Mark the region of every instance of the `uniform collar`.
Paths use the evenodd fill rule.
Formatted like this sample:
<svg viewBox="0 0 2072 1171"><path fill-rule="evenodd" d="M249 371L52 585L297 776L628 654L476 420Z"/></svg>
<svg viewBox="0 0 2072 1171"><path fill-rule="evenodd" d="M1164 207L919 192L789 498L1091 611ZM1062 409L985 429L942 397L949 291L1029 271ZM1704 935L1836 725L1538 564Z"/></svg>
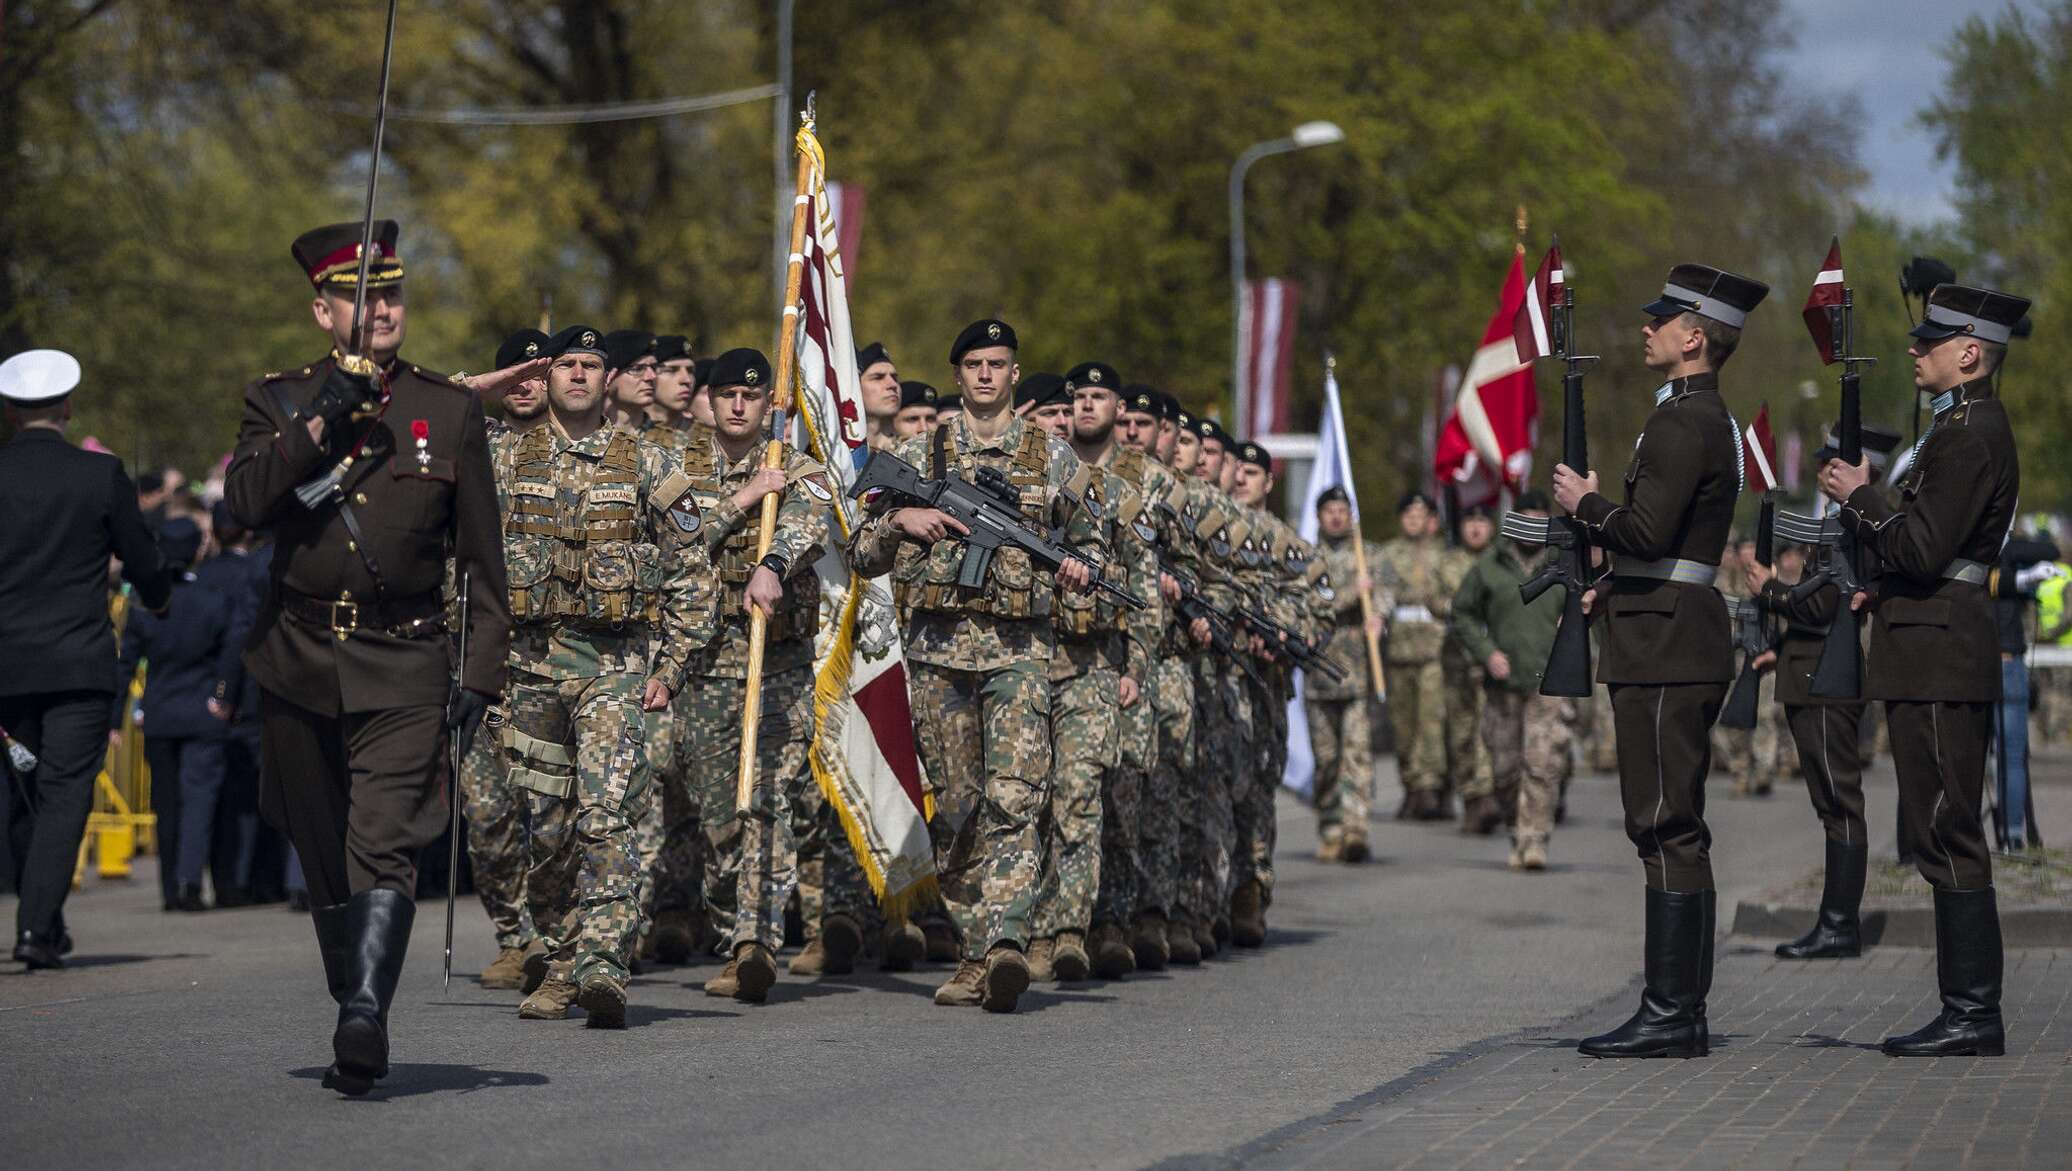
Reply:
<svg viewBox="0 0 2072 1171"><path fill-rule="evenodd" d="M68 445L71 443L59 429L42 426L20 428L14 438L18 441L33 439L37 441L54 441Z"/></svg>
<svg viewBox="0 0 2072 1171"><path fill-rule="evenodd" d="M1970 381L1935 395L1932 400L1932 417L1937 420L1941 419L1957 406L1974 400L1994 397L1994 387L1989 377Z"/></svg>
<svg viewBox="0 0 2072 1171"><path fill-rule="evenodd" d="M560 450L591 458L601 458L611 440L621 430L617 424L605 424L581 439L572 441L557 432L555 437Z"/></svg>
<svg viewBox="0 0 2072 1171"><path fill-rule="evenodd" d="M1690 394L1718 390L1718 374L1714 371L1702 371L1694 374L1667 382L1654 392L1654 404L1659 407L1674 399Z"/></svg>
<svg viewBox="0 0 2072 1171"><path fill-rule="evenodd" d="M1019 416L1011 418L1006 428L996 440L982 441L970 429L966 415L960 413L954 424L956 429L952 437L958 450L967 453L987 450L1014 451L1019 445L1026 420Z"/></svg>

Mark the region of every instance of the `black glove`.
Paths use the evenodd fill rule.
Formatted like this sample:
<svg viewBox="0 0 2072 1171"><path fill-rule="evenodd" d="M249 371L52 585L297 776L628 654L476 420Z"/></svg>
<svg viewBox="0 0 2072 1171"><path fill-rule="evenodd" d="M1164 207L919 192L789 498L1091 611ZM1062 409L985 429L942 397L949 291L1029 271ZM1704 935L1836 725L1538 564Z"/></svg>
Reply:
<svg viewBox="0 0 2072 1171"><path fill-rule="evenodd" d="M460 754L465 758L493 700L491 696L466 688L457 688L447 707L447 725L449 734L457 738Z"/></svg>
<svg viewBox="0 0 2072 1171"><path fill-rule="evenodd" d="M336 433L347 421L355 410L368 409L377 397L372 377L352 374L335 365L328 375L309 407L309 412L324 419L328 432Z"/></svg>

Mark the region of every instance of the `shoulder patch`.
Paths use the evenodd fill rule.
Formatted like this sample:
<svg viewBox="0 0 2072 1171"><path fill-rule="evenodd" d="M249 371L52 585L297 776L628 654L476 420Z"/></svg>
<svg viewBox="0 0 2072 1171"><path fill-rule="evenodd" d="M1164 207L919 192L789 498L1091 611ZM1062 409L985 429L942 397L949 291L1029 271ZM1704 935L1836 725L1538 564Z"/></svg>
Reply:
<svg viewBox="0 0 2072 1171"><path fill-rule="evenodd" d="M795 482L805 489L808 494L822 503L831 503L833 493L827 484L825 474L817 471L798 478Z"/></svg>
<svg viewBox="0 0 2072 1171"><path fill-rule="evenodd" d="M691 488L693 483L692 477L680 470L673 470L656 486L653 499L665 501L681 500Z"/></svg>
<svg viewBox="0 0 2072 1171"><path fill-rule="evenodd" d="M695 497L687 490L677 496L666 512L668 517L678 530L687 536L694 534L699 530L702 524L702 517ZM660 499L670 499L665 495Z"/></svg>

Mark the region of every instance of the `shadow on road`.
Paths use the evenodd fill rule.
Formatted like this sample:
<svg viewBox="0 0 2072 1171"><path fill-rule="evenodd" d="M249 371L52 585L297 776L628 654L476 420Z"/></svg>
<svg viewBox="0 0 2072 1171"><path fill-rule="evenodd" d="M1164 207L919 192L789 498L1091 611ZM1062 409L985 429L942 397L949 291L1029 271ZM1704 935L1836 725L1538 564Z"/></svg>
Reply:
<svg viewBox="0 0 2072 1171"><path fill-rule="evenodd" d="M371 1102L445 1092L467 1093L487 1089L513 1087L533 1087L551 1084L548 1077L537 1072L487 1069L470 1065L435 1063L400 1063L392 1066L390 1075L381 1081L374 1090L363 1098L346 1100ZM327 1069L313 1066L289 1070L289 1077L319 1082Z"/></svg>
<svg viewBox="0 0 2072 1171"><path fill-rule="evenodd" d="M209 958L205 953L131 954L127 953L74 955L65 957L65 970L98 968L149 962L186 959ZM6 966L12 970L12 974L25 975L31 972L26 966L10 963Z"/></svg>
<svg viewBox="0 0 2072 1171"><path fill-rule="evenodd" d="M1843 1038L1814 1033L1801 1034L1793 1048L1847 1048L1870 1052L1882 1052L1882 1045L1875 1043L1849 1041Z"/></svg>

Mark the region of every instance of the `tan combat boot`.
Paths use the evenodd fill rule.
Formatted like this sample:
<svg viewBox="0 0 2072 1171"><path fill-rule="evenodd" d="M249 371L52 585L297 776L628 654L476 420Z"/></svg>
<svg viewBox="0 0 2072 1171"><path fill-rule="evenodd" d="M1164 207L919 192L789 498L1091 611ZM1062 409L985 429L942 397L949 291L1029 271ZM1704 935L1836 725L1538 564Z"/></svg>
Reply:
<svg viewBox="0 0 2072 1171"><path fill-rule="evenodd" d="M544 982L549 972L550 964L543 940L535 938L526 948L521 961L522 981L518 989L528 996Z"/></svg>
<svg viewBox="0 0 2072 1171"><path fill-rule="evenodd" d="M1200 964L1203 954L1194 927L1194 920L1191 915L1181 914L1169 921L1166 938L1168 958L1171 963L1184 966L1194 966Z"/></svg>
<svg viewBox="0 0 2072 1171"><path fill-rule="evenodd" d="M1031 981L1054 982L1057 978L1054 966L1055 940L1048 938L1031 940L1025 962Z"/></svg>
<svg viewBox="0 0 2072 1171"><path fill-rule="evenodd" d="M555 977L546 979L520 1004L519 1013L520 1019L539 1020L561 1020L567 1017L570 1006L576 1001L579 989L572 981Z"/></svg>
<svg viewBox="0 0 2072 1171"><path fill-rule="evenodd" d="M950 979L936 990L933 997L935 1004L943 1006L975 1006L980 1004L983 998L982 985L986 968L979 961L962 961Z"/></svg>
<svg viewBox="0 0 2072 1171"><path fill-rule="evenodd" d="M662 963L681 965L688 962L695 945L695 938L688 909L658 911L649 939L655 958Z"/></svg>
<svg viewBox="0 0 2072 1171"><path fill-rule="evenodd" d="M1472 835L1487 836L1503 823L1503 811L1493 795L1485 795L1474 798L1463 807L1460 833Z"/></svg>
<svg viewBox="0 0 2072 1171"><path fill-rule="evenodd" d="M1321 830L1316 855L1318 861L1327 863L1341 861L1343 836L1339 827L1333 826Z"/></svg>
<svg viewBox="0 0 2072 1171"><path fill-rule="evenodd" d="M1340 860L1348 864L1358 864L1367 861L1371 856L1371 851L1365 830L1356 829L1347 831L1343 839L1340 854Z"/></svg>
<svg viewBox="0 0 2072 1171"><path fill-rule="evenodd" d="M1105 922L1095 928L1090 941L1091 958L1094 974L1105 980L1120 980L1135 970L1136 963L1132 948L1119 926L1111 922Z"/></svg>
<svg viewBox="0 0 2072 1171"><path fill-rule="evenodd" d="M925 942L925 958L931 962L959 962L961 953L954 931L946 924L939 921L929 921L922 926Z"/></svg>
<svg viewBox="0 0 2072 1171"><path fill-rule="evenodd" d="M1167 940L1168 922L1164 916L1140 913L1134 921L1130 943L1137 968L1147 971L1163 971L1170 957Z"/></svg>
<svg viewBox="0 0 2072 1171"><path fill-rule="evenodd" d="M1257 880L1248 880L1238 887L1232 897L1230 906L1231 940L1237 947L1256 948L1263 945L1266 934L1262 890Z"/></svg>
<svg viewBox="0 0 2072 1171"><path fill-rule="evenodd" d="M577 994L576 1002L586 1013L586 1028L624 1029L627 998L624 984L608 972L599 971L591 974L582 981Z"/></svg>
<svg viewBox="0 0 2072 1171"><path fill-rule="evenodd" d="M879 966L882 971L903 972L912 971L920 961L926 957L927 945L925 936L918 926L910 922L887 923L881 938Z"/></svg>
<svg viewBox="0 0 2072 1171"><path fill-rule="evenodd" d="M1525 842L1520 849L1520 868L1527 871L1543 871L1548 864L1546 841L1537 838Z"/></svg>
<svg viewBox="0 0 2072 1171"><path fill-rule="evenodd" d="M494 960L484 968L478 979L479 986L488 989L504 989L515 990L521 988L524 982L524 960L527 952L524 948L506 947L500 949Z"/></svg>
<svg viewBox="0 0 2072 1171"><path fill-rule="evenodd" d="M1020 951L1007 944L994 947L988 954L982 970L982 992L981 1007L992 1013L1013 1013L1021 994L1027 990L1030 982L1030 968L1027 960Z"/></svg>
<svg viewBox="0 0 2072 1171"><path fill-rule="evenodd" d="M846 975L853 972L855 958L862 951L863 935L861 927L854 918L846 914L834 914L824 921L820 940L825 953L825 973L833 975Z"/></svg>
<svg viewBox="0 0 2072 1171"><path fill-rule="evenodd" d="M734 962L737 985L732 995L738 1001L749 1003L763 1003L770 988L774 985L777 973L775 959L769 949L756 942L737 944Z"/></svg>
<svg viewBox="0 0 2072 1171"><path fill-rule="evenodd" d="M813 939L788 962L787 971L794 976L816 977L826 972L826 947L821 939Z"/></svg>
<svg viewBox="0 0 2072 1171"><path fill-rule="evenodd" d="M1086 980L1090 974L1091 964L1084 935L1076 931L1064 931L1056 938L1052 964L1056 979L1060 982L1078 982Z"/></svg>

